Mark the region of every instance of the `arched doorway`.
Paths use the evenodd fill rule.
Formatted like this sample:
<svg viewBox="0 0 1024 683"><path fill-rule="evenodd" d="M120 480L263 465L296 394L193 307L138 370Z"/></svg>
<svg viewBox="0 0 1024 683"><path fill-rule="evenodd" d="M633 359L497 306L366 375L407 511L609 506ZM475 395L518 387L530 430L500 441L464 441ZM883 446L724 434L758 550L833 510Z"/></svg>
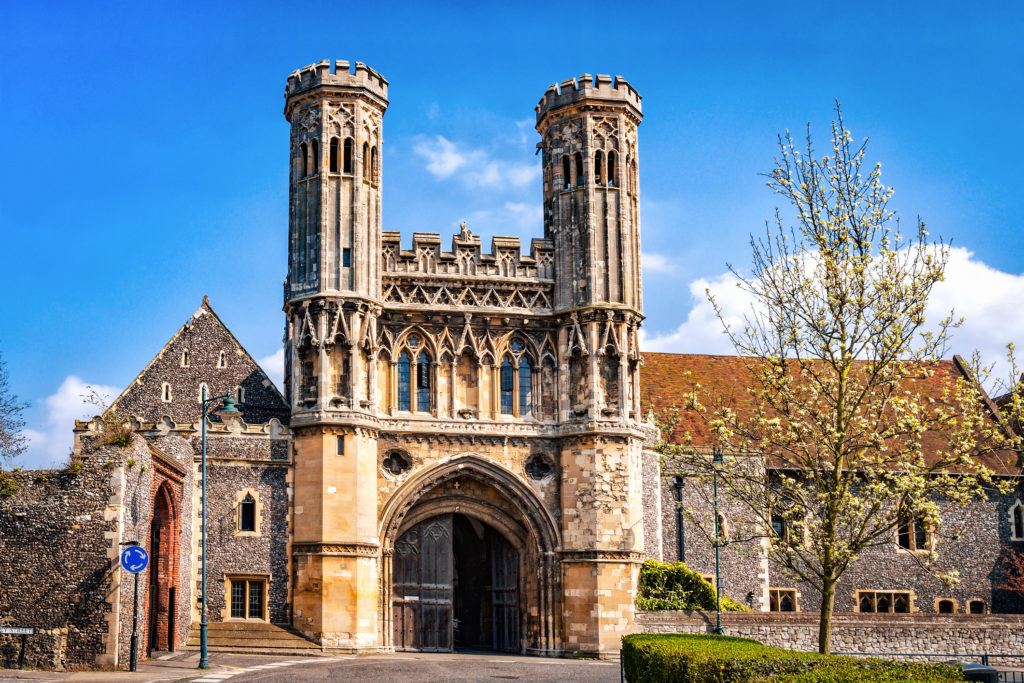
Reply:
<svg viewBox="0 0 1024 683"><path fill-rule="evenodd" d="M390 498L382 514L383 564L381 574L381 644L395 649L448 651L456 647L480 648L545 655L560 655L560 621L561 598L558 532L553 517L527 483L492 461L469 454L457 456L409 478Z"/></svg>
<svg viewBox="0 0 1024 683"><path fill-rule="evenodd" d="M398 650L448 651L457 647L520 652L519 553L500 532L479 519L461 514L444 514L418 523L401 534L394 547L393 576L394 644Z"/></svg>
<svg viewBox="0 0 1024 683"><path fill-rule="evenodd" d="M150 525L149 549L150 559L148 571L147 652L174 650L176 645L174 636L176 629L177 578L175 553L178 529L172 494L169 486L165 483L159 487L153 501L153 513Z"/></svg>

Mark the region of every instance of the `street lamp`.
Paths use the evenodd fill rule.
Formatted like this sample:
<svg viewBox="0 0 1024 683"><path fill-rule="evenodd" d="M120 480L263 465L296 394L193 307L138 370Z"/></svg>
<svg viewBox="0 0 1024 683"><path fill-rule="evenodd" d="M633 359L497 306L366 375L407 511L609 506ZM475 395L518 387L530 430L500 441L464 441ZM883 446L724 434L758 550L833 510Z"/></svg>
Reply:
<svg viewBox="0 0 1024 683"><path fill-rule="evenodd" d="M236 407L230 391L225 394L207 399L206 386L202 385L202 413L201 417L202 427L202 445L201 468L202 473L201 514L201 595L200 650L200 659L198 669L210 669L208 657L207 632L206 553L207 526L206 519L207 497L206 489L207 477L206 456L207 452L206 441L206 428L208 405L224 398L223 408L216 414L236 416L240 414Z"/></svg>
<svg viewBox="0 0 1024 683"><path fill-rule="evenodd" d="M717 619L714 633L719 636L724 634L721 618L721 598L723 587L720 570L720 556L721 536L718 493L718 465L724 462L720 447L716 445L713 448L713 463L717 466L713 466L713 484L715 527L715 543L716 577L716 599Z"/></svg>

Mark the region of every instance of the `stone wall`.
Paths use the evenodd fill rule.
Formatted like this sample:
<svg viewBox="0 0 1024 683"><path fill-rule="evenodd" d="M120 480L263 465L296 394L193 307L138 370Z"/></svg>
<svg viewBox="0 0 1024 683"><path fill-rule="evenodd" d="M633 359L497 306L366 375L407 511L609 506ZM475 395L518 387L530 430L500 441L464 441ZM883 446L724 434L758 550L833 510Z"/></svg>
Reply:
<svg viewBox="0 0 1024 683"><path fill-rule="evenodd" d="M78 472L69 469L24 471L11 474L15 492L0 497L0 625L36 628L36 634L27 638L25 663L36 668L55 669L80 668L90 664L105 652L107 597L113 585L113 572L108 555L109 541L105 535L115 528L116 522L105 517L104 513L112 491L112 472L95 461L84 462ZM17 666L21 643L21 636L0 635L0 664L6 667Z"/></svg>
<svg viewBox="0 0 1024 683"><path fill-rule="evenodd" d="M1024 650L1024 617L984 615L925 615L836 613L834 617L832 636L832 651L836 653L966 655L989 654L993 665L1019 666L1021 659L992 657L1001 654L1021 654ZM766 645L802 651L817 651L818 613L723 613L722 620L726 635L751 638ZM664 611L660 612L637 612L636 631L644 633L713 633L716 616L713 612ZM898 659L915 659L911 657L892 657ZM929 661L942 661L938 656Z"/></svg>

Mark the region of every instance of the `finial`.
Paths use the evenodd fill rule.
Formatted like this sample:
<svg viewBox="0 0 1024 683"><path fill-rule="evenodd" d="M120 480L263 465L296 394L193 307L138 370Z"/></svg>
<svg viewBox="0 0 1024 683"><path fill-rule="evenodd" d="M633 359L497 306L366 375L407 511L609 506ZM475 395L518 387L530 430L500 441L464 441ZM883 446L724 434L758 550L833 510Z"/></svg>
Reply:
<svg viewBox="0 0 1024 683"><path fill-rule="evenodd" d="M204 305L209 306L209 300L208 295L204 295L202 303Z"/></svg>
<svg viewBox="0 0 1024 683"><path fill-rule="evenodd" d="M465 240L469 239L472 233L468 230L466 222L462 221L460 224L460 239Z"/></svg>

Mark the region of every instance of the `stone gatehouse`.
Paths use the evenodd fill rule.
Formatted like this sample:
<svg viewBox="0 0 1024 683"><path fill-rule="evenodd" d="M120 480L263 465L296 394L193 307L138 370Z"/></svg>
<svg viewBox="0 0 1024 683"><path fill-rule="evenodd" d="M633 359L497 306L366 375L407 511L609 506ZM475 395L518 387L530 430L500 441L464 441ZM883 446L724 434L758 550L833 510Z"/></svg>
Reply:
<svg viewBox="0 0 1024 683"><path fill-rule="evenodd" d="M541 156L544 233L524 250L517 238L493 237L488 252L465 223L446 249L437 233L415 232L404 249L400 234L381 229L383 122L388 103L388 81L364 64L324 61L295 72L287 79L284 114L290 126L288 258L284 288L285 372L282 394L205 300L112 406L133 421L134 439L127 448L105 444L103 420L76 424L76 472L24 473L18 494L0 500L0 615L26 614L37 596L5 556L31 553L40 524L65 543L74 586L51 586L55 608L45 614L51 641L40 642L37 661L56 667L95 662L124 665L131 596L115 558L122 542L138 539L156 559L139 598L144 642L151 651L180 647L199 616L201 397L234 396L242 414L214 410L207 421L207 610L211 621L265 621L288 626L327 649L347 651L446 650L459 646L546 655L611 655L635 625L634 597L639 566L646 557L686 560L704 574L713 571L709 542L682 523L677 506L700 507L695 484L677 485L686 474L663 468L652 448L656 431L643 415L682 394L672 378L685 366L700 366L713 357L639 353L642 310L638 154L641 96L624 78L586 75L549 87L535 108ZM976 532L954 557L975 567L960 593L945 595L909 563L882 579L867 569L852 579L842 611L856 611L859 591L913 592L912 611L938 612L944 598L964 613L1020 610L996 588L999 548L1024 540L1021 487L1015 493L965 513ZM758 610L814 610L813 600L775 574L763 556L726 549L726 593ZM895 542L873 561L889 566L900 551ZM81 609L71 614L55 606L74 592ZM708 382L737 382L727 369L709 374ZM14 643L0 641L6 660Z"/></svg>

